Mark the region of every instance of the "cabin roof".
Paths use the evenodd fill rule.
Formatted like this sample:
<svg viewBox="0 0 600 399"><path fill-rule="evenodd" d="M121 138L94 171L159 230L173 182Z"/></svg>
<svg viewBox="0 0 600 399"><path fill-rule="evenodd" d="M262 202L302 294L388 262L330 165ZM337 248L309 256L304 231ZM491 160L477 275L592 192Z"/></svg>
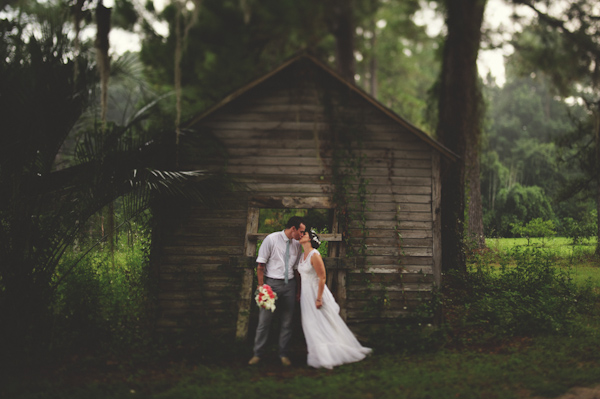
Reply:
<svg viewBox="0 0 600 399"><path fill-rule="evenodd" d="M271 71L234 91L212 106L189 120L185 125L189 127L197 123L250 90L294 64L302 60L308 60L345 86L381 111L391 119L404 127L429 145L437 150L448 159L455 162L460 157L452 151L420 129L401 117L360 88L350 83L343 78L335 71L312 55L303 53L295 56L286 61Z"/></svg>

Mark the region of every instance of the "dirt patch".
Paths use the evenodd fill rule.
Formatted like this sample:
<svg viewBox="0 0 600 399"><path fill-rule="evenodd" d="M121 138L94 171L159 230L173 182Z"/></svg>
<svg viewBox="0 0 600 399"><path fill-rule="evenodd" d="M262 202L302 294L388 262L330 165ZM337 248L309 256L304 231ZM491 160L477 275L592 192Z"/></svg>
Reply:
<svg viewBox="0 0 600 399"><path fill-rule="evenodd" d="M600 399L600 385L593 387L576 387L572 388L564 394L555 398L556 399ZM531 399L547 399L545 398L536 396Z"/></svg>

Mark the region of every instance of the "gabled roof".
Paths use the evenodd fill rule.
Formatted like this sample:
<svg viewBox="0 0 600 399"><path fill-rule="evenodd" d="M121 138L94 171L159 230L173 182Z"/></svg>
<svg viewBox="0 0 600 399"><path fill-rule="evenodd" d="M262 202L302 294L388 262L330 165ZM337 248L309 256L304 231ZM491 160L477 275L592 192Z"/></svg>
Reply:
<svg viewBox="0 0 600 399"><path fill-rule="evenodd" d="M423 131L401 117L378 101L359 87L350 83L343 78L335 71L310 54L303 53L295 56L286 61L279 66L268 73L254 80L237 90L233 92L211 107L193 118L185 124L188 127L197 123L201 120L242 95L293 64L302 60L308 60L335 79L363 98L381 111L391 119L401 125L438 151L450 160L455 161L460 157L455 153L433 138Z"/></svg>

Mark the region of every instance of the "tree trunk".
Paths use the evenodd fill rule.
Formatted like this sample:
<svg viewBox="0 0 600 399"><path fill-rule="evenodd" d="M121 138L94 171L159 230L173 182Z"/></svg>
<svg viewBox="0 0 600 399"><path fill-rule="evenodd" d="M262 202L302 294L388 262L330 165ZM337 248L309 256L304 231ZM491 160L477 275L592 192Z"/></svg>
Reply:
<svg viewBox="0 0 600 399"><path fill-rule="evenodd" d="M483 226L483 218L482 201L480 181L480 161L479 156L481 128L478 125L475 132L475 137L471 137L467 142L466 167L466 176L468 184L468 236L469 244L475 249L482 249L486 247Z"/></svg>
<svg viewBox="0 0 600 399"><path fill-rule="evenodd" d="M95 42L96 54L101 83L101 119L103 126L106 122L107 113L108 91L108 85L110 73L110 60L108 55L109 47L109 41L111 10L112 9L106 8L100 0L96 8L97 28L97 34Z"/></svg>
<svg viewBox="0 0 600 399"><path fill-rule="evenodd" d="M336 0L332 6L331 11L332 18L329 21L329 27L336 40L336 63L338 71L344 79L353 84L355 83L354 77L355 73L354 46L354 26L352 10L350 2L346 0Z"/></svg>
<svg viewBox="0 0 600 399"><path fill-rule="evenodd" d="M376 50L376 30L377 26L375 21L373 19L372 24L372 36L370 41L371 43L371 57L369 65L370 75L370 93L373 98L377 99L378 90L377 81L377 58L375 48Z"/></svg>
<svg viewBox="0 0 600 399"><path fill-rule="evenodd" d="M439 98L439 115L437 133L439 139L449 148L462 158L456 162L446 165L442 177L442 249L444 261L443 269L466 271L466 265L463 236L464 232L465 178L465 166L468 156L468 143L476 138L479 127L479 103L477 65L476 63L481 39L481 28L486 0L448 0L446 4L448 33L445 41Z"/></svg>
<svg viewBox="0 0 600 399"><path fill-rule="evenodd" d="M597 103L594 112L594 119L595 141L596 149L595 147L596 157L596 182L597 186L596 191L597 213L597 244L595 254L598 257L600 257L600 103Z"/></svg>

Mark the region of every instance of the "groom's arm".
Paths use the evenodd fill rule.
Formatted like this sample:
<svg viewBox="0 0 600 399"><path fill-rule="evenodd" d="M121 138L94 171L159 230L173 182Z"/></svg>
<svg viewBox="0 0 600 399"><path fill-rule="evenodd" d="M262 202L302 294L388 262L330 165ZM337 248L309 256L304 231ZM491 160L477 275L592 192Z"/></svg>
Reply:
<svg viewBox="0 0 600 399"><path fill-rule="evenodd" d="M297 269L294 269L294 273L297 284L296 286L297 290L296 295L296 301L298 302L300 301L301 291L301 280L300 282L301 277Z"/></svg>
<svg viewBox="0 0 600 399"><path fill-rule="evenodd" d="M263 285L264 281L264 277L265 265L264 263L258 263L257 268L257 279L258 285L259 287Z"/></svg>

